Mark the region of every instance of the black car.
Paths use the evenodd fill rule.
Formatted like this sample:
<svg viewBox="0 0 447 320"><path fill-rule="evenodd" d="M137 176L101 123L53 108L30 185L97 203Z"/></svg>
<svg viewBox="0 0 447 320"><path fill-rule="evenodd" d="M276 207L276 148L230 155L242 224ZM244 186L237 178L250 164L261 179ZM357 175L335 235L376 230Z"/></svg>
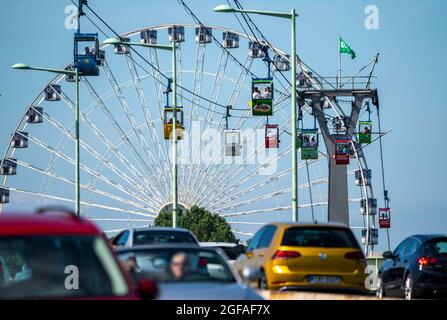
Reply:
<svg viewBox="0 0 447 320"><path fill-rule="evenodd" d="M387 251L383 255L386 260L379 271L377 287L377 294L379 297L388 296L402 296L408 299L427 297L428 298L447 297L447 235L414 235L407 238L398 245L394 252Z"/></svg>

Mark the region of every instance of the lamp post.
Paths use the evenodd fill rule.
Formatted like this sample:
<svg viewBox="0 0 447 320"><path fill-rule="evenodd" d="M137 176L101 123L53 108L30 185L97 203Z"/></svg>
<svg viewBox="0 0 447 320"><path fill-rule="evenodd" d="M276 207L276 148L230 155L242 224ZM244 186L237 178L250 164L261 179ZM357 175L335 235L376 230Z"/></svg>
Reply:
<svg viewBox="0 0 447 320"><path fill-rule="evenodd" d="M76 70L67 70L50 68L34 67L29 66L23 63L19 63L12 65L12 69L24 70L28 70L43 71L53 73L69 75L74 75L75 77L76 94L75 99L75 134L76 138L75 155L75 164L76 169L75 178L75 211L76 215L80 216L80 142L79 119L79 75L77 68L73 68Z"/></svg>
<svg viewBox="0 0 447 320"><path fill-rule="evenodd" d="M173 228L177 228L178 200L178 184L177 149L177 103L176 66L176 44L173 40L172 45L168 45L148 44L144 43L132 42L123 41L117 38L109 38L104 41L103 44L133 46L137 46L160 49L163 50L168 50L172 52L172 75L173 97L173 128L172 135L173 139L172 148L172 155L173 159L172 164L172 195L173 211L172 224Z"/></svg>
<svg viewBox="0 0 447 320"><path fill-rule="evenodd" d="M297 169L297 152L296 148L297 134L296 121L297 117L296 70L296 35L295 37L296 29L295 22L297 14L296 15L295 9L291 9L290 13L286 12L264 11L256 10L236 9L228 5L220 5L214 8L214 12L229 13L248 13L282 18L291 19L291 63L292 65L291 72L292 92L291 96L292 102L292 111L291 109L292 117L292 142L291 146L292 150L292 221L298 221L298 201L297 184L298 180Z"/></svg>

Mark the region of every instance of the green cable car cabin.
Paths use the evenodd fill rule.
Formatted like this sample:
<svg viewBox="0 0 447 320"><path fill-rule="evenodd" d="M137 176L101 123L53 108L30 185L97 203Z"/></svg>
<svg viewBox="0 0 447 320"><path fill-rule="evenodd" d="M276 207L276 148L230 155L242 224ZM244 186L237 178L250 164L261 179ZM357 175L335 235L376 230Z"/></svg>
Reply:
<svg viewBox="0 0 447 320"><path fill-rule="evenodd" d="M273 116L273 78L263 78L261 79L252 79L252 98L250 103L252 110L252 116Z"/></svg>
<svg viewBox="0 0 447 320"><path fill-rule="evenodd" d="M371 139L372 123L371 121L359 121L358 136L358 142L361 144L367 144L371 143Z"/></svg>
<svg viewBox="0 0 447 320"><path fill-rule="evenodd" d="M299 129L297 139L297 148L301 149L301 160L313 160L318 159L318 148L319 142L318 129Z"/></svg>

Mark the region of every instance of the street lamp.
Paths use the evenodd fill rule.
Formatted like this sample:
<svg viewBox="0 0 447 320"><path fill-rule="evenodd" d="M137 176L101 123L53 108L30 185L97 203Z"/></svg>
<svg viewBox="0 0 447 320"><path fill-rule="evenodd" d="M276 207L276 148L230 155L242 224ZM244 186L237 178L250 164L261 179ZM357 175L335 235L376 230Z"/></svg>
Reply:
<svg viewBox="0 0 447 320"><path fill-rule="evenodd" d="M53 73L69 75L74 75L75 77L76 92L75 103L75 127L76 135L75 160L76 164L75 191L75 209L76 215L80 216L80 146L79 123L79 73L77 68L73 68L76 70L67 70L50 68L34 67L29 66L23 63L18 63L11 66L11 68L21 70L30 70L43 71Z"/></svg>
<svg viewBox="0 0 447 320"><path fill-rule="evenodd" d="M177 71L176 62L176 44L173 40L172 45L168 45L150 44L145 43L131 42L123 41L117 38L109 38L104 41L103 44L116 45L137 46L160 49L163 50L168 50L172 52L172 75L173 97L173 128L172 135L173 139L172 148L172 155L173 159L172 164L172 181L173 213L172 222L173 228L177 228L177 223L178 197L177 193L178 189L178 182L177 175L178 177L177 156L177 94L176 75Z"/></svg>
<svg viewBox="0 0 447 320"><path fill-rule="evenodd" d="M264 11L256 10L236 9L228 5L220 5L214 8L214 12L229 13L247 13L290 19L291 21L291 61L292 67L291 71L292 93L291 97L292 99L292 142L291 146L292 150L292 221L298 221L298 202L297 183L298 179L297 170L297 153L296 148L297 134L296 121L297 117L296 74L296 40L295 33L296 31L295 22L297 14L296 15L295 9L291 9L291 13L285 12Z"/></svg>

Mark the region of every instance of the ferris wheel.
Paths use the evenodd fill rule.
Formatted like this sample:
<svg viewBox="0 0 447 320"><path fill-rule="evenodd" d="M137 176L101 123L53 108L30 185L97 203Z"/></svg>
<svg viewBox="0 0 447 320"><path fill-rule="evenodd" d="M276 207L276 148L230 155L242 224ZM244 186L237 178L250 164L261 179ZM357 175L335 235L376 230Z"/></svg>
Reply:
<svg viewBox="0 0 447 320"><path fill-rule="evenodd" d="M144 226L152 223L158 214L172 205L171 155L172 129L176 124L179 152L178 197L182 208L187 209L194 205L201 206L226 218L235 234L248 239L260 225L275 220L290 221L291 201L291 153L295 145L300 151L298 194L301 221L327 221L328 189L328 163L349 165L346 178L349 182L350 224L365 230L374 230L378 201L374 198L371 175L361 144L371 142L367 132L353 140L337 139L336 159L328 158L317 123L317 115L312 105L303 100L299 119L300 141L291 141L290 92L291 88L282 75L290 72L290 58L284 50L235 30L216 26L196 24L166 24L146 27L120 35L120 40L155 44L176 42L177 84L177 124L173 123L170 56L157 49L129 47L124 44L99 44L96 38L82 39L94 42L85 50L94 52L98 73L80 77L81 213L99 223L106 232L114 232L128 226ZM6 211L10 205L38 206L52 204L73 205L74 140L74 78L69 75L57 75L48 81L24 110L1 160L0 209ZM342 132L346 117L338 99L327 97L321 113L333 132ZM300 89L323 89L327 83L300 59L297 66ZM369 120L359 123L360 129L372 126ZM68 70L74 67L71 60L63 67Z"/></svg>

